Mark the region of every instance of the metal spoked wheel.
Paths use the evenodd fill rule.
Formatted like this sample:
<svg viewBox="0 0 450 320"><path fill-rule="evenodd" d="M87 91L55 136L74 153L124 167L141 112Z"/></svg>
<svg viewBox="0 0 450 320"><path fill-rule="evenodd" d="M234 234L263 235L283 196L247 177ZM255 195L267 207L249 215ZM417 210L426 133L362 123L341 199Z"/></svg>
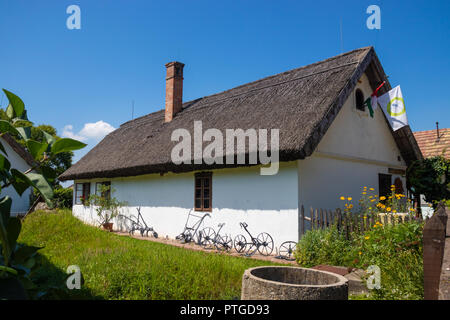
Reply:
<svg viewBox="0 0 450 320"><path fill-rule="evenodd" d="M233 247L233 242L231 237L226 235L222 237L221 236L217 237L219 238L215 245L218 251L224 251L229 252Z"/></svg>
<svg viewBox="0 0 450 320"><path fill-rule="evenodd" d="M214 240L216 235L214 229L213 229L210 227L205 227L201 232L201 246L203 246L205 248L212 248L214 243Z"/></svg>
<svg viewBox="0 0 450 320"><path fill-rule="evenodd" d="M184 234L184 236L182 240L182 243L189 243L193 241L194 240L191 231L187 230Z"/></svg>
<svg viewBox="0 0 450 320"><path fill-rule="evenodd" d="M297 243L293 241L287 241L283 243L282 243L279 249L279 256L284 259L289 260L294 260L294 255L296 248Z"/></svg>
<svg viewBox="0 0 450 320"><path fill-rule="evenodd" d="M256 237L259 243L258 249L257 247L259 253L265 256L267 256L271 254L273 250L274 246L274 243L272 238L268 233L265 232L261 233Z"/></svg>
<svg viewBox="0 0 450 320"><path fill-rule="evenodd" d="M246 249L247 242L244 236L242 235L237 235L234 240L234 246L235 250L239 253L241 253L245 252L245 247Z"/></svg>

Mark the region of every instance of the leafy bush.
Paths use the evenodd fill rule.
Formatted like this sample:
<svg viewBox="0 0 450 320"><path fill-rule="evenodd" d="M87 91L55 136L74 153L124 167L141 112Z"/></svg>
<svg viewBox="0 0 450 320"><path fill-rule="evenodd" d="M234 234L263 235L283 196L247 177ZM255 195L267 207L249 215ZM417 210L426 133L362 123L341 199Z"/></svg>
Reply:
<svg viewBox="0 0 450 320"><path fill-rule="evenodd" d="M423 222L413 220L401 224L385 226L378 222L369 230L362 234L352 233L351 240L346 240L344 236L340 234L335 227L323 230L310 230L302 237L297 246L296 259L301 266L307 267L322 264L359 268L365 270L372 265L378 266L381 271L381 289L371 290L370 297L376 299L423 299L423 253L422 240Z"/></svg>
<svg viewBox="0 0 450 320"><path fill-rule="evenodd" d="M100 224L103 225L109 223L113 219L119 215L120 208L128 204L124 201L122 202L111 196L116 190L107 185L101 185L100 187L99 194L94 194L90 195L88 199L82 199L84 205L93 205L97 214L100 219Z"/></svg>
<svg viewBox="0 0 450 320"><path fill-rule="evenodd" d="M350 265L353 257L352 251L353 249L351 241L347 240L344 235L339 232L335 226L331 228L325 229L308 230L300 240L297 245L296 259L299 264L304 267L310 267L321 264L325 264L342 266L346 266Z"/></svg>
<svg viewBox="0 0 450 320"><path fill-rule="evenodd" d="M20 197L30 187L38 191L49 205L52 205L53 193L51 185L56 175L52 167L47 166L54 157L61 153L84 148L85 144L69 138L58 139L42 130L43 141L36 141L31 134L31 128L33 124L28 118L24 103L20 98L10 91L3 89L9 103L5 111L6 118L0 120L0 135L4 138L13 136L18 138L27 149L34 160L28 169L23 171L14 168L14 163L9 162L9 157L1 141L0 148L3 154L0 154L0 174L1 178L0 189L2 191L11 186ZM33 271L39 267L35 257L37 252L42 247L36 246L17 245L17 240L21 231L22 223L20 219L10 215L13 198L3 193L0 199L0 299L24 299L28 297L42 296L47 293L32 281Z"/></svg>
<svg viewBox="0 0 450 320"><path fill-rule="evenodd" d="M71 188L56 188L58 189L54 189L54 197L53 202L56 208L71 208L73 204L73 189Z"/></svg>

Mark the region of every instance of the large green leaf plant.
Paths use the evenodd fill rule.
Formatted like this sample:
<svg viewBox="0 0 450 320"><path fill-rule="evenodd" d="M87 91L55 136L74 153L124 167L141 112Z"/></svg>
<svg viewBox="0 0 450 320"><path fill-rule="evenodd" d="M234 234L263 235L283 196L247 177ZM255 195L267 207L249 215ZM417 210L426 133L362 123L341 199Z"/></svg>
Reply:
<svg viewBox="0 0 450 320"><path fill-rule="evenodd" d="M31 188L40 193L47 203L51 205L53 197L51 182L55 174L46 164L59 153L81 149L87 145L75 140L67 138L57 139L43 131L44 141L40 142L31 139L31 128L33 124L28 118L24 102L15 94L7 90L2 89L10 103L6 109L7 120L0 120L0 138L8 134L18 136L23 140L25 146L34 159L34 164L24 171L14 168L14 163L9 162L9 157L3 144L4 140L0 139L0 276L0 299L17 298L33 298L27 293L32 292L38 295L42 294L32 280L30 276L37 265L36 256L39 247L29 246L17 243L21 228L21 220L17 217L11 215L12 199L8 196L1 196L6 188L13 188L20 197L27 189Z"/></svg>

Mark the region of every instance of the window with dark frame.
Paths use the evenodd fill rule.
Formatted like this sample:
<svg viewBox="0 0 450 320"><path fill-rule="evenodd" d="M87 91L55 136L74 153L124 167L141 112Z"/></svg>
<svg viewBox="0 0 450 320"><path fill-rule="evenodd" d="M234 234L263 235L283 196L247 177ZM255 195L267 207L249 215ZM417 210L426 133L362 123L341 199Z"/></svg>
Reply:
<svg viewBox="0 0 450 320"><path fill-rule="evenodd" d="M106 181L102 182L97 182L96 185L96 190L95 194L102 197L109 199L111 195L111 182L109 181ZM109 189L105 191L101 192L102 186L107 187L109 187Z"/></svg>
<svg viewBox="0 0 450 320"><path fill-rule="evenodd" d="M84 201L88 200L88 199L90 195L90 183L77 183L75 186L75 204L83 204Z"/></svg>
<svg viewBox="0 0 450 320"><path fill-rule="evenodd" d="M195 176L195 185L194 202L194 206L196 211L203 211L212 212L212 173L196 173Z"/></svg>
<svg viewBox="0 0 450 320"><path fill-rule="evenodd" d="M392 179L392 175L388 174L379 174L379 196L389 196L391 192Z"/></svg>
<svg viewBox="0 0 450 320"><path fill-rule="evenodd" d="M365 111L364 96L364 95L361 89L356 89L355 94L355 98L356 108L361 111Z"/></svg>

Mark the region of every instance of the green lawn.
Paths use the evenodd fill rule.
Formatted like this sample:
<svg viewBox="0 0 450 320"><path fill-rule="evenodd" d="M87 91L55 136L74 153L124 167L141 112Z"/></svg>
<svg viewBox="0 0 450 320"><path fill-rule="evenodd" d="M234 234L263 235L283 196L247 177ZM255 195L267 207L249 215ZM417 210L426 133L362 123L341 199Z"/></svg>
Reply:
<svg viewBox="0 0 450 320"><path fill-rule="evenodd" d="M46 247L39 251L43 265L36 274L38 281L60 286L65 283L65 271L69 265L79 265L85 281L81 290L72 290L70 294L73 298L100 299L236 299L240 298L241 278L245 269L256 266L271 264L272 263L212 253L188 250L163 244L120 236L84 224L72 216L69 210L53 213L35 212L24 220L19 241L30 245Z"/></svg>

